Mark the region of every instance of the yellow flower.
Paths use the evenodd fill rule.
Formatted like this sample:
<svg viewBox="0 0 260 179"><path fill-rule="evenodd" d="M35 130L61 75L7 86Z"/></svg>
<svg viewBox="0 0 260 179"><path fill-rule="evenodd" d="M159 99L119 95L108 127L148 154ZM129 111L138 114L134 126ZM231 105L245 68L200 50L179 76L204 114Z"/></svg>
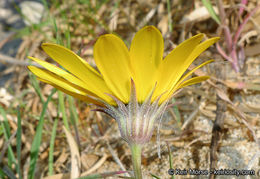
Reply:
<svg viewBox="0 0 260 179"><path fill-rule="evenodd" d="M94 58L99 72L92 67L84 60L73 52L66 48L56 44L46 43L42 45L43 50L54 60L67 70L64 70L47 62L31 57L30 58L40 64L45 69L32 66L27 67L41 80L53 86L68 94L85 101L99 105L101 103L95 99L100 99L111 105L116 105L115 101L107 94L111 94L127 105L130 99L131 79L134 81L136 90L137 99L139 103L143 103L153 89L154 89L151 100L152 103L161 95L159 104L169 99L175 91L183 87L204 81L210 77L206 76L200 76L187 79L195 70L212 61L208 61L193 69L183 76L184 73L190 65L203 51L216 42L219 38L212 38L201 43L204 34L199 34L190 38L182 43L163 59L163 55L164 45L163 38L159 30L153 26L146 26L136 33L132 41L130 51L120 38L112 34L102 35L97 41L94 47Z"/></svg>
<svg viewBox="0 0 260 179"><path fill-rule="evenodd" d="M201 43L204 34L199 34L183 42L163 59L163 55L164 45L163 38L159 30L152 26L146 26L136 33L129 50L120 38L112 34L103 35L97 41L94 47L94 58L99 72L90 66L87 62L73 52L66 48L56 44L44 43L42 46L43 50L54 60L67 70L65 70L49 63L30 56L30 58L40 64L43 68L32 66L27 67L42 81L48 83L66 93L82 100L99 105L98 110L106 113L115 119L118 124L121 136L129 145L131 149L134 172L135 178L142 178L141 169L141 147L150 140L156 123L159 122L168 104L168 101L175 91L186 86L198 83L209 78L208 76L203 76L188 78L194 71L212 61L212 60L205 62L183 75L192 62L205 50L210 46L216 42L219 38L212 38ZM160 126L158 124L158 132Z"/></svg>

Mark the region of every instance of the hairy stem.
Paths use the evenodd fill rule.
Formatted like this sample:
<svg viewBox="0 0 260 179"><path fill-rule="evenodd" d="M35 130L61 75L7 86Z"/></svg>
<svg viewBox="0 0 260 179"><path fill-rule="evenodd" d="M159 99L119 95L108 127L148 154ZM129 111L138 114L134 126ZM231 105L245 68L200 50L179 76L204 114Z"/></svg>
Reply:
<svg viewBox="0 0 260 179"><path fill-rule="evenodd" d="M141 163L141 152L142 146L139 144L130 144L131 151L132 155L132 160L134 173L135 179L142 179Z"/></svg>

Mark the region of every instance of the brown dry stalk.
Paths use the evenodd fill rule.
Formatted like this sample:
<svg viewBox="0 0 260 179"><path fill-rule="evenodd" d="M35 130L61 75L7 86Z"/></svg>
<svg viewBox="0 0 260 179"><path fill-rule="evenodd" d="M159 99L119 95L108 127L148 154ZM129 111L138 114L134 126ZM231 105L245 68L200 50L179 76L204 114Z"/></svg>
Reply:
<svg viewBox="0 0 260 179"><path fill-rule="evenodd" d="M212 132L212 136L210 148L210 169L212 169L216 168L217 160L217 152L219 141L221 140L223 128L224 123L225 113L227 109L227 105L225 101L216 93L216 107L217 105L216 112L216 117L213 126ZM224 80L225 78L225 73L222 66L217 64L216 65L216 76L219 78ZM226 93L227 89L225 88L227 87L222 84L223 83L217 82L217 86L221 89ZM214 174L210 174L209 178L212 179L216 178L215 177Z"/></svg>
<svg viewBox="0 0 260 179"><path fill-rule="evenodd" d="M42 68L41 66L33 62L34 63L31 63L28 61L19 60L10 56L0 53L0 61L1 63L5 63L13 65L28 66L30 65L35 66L41 68Z"/></svg>

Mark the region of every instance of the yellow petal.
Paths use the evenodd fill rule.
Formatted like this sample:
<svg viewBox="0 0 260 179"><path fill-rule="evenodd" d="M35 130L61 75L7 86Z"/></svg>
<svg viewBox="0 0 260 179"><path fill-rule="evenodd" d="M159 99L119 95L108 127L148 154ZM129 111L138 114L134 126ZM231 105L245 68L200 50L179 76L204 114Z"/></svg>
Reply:
<svg viewBox="0 0 260 179"><path fill-rule="evenodd" d="M33 60L51 72L61 77L74 84L78 86L86 89L87 91L87 87L86 83L85 83L76 77L62 69L54 65L42 60L32 57L27 57Z"/></svg>
<svg viewBox="0 0 260 179"><path fill-rule="evenodd" d="M209 60L205 62L196 67L191 70L180 79L176 85L177 86L181 83L194 72L198 69L204 66L205 65L210 63L214 61L215 60Z"/></svg>
<svg viewBox="0 0 260 179"><path fill-rule="evenodd" d="M94 102L94 100L87 96L94 96L92 97L97 98L99 97L95 95L97 94L94 94L81 87L74 84L53 73L48 71L48 70L38 68L34 66L28 66L29 70L34 74L42 81L52 85L53 86L70 95L72 94L78 98L84 101L88 101L92 103ZM109 104L116 105L114 101L108 96L107 97L107 101ZM95 104L97 103L101 104L99 102L95 102Z"/></svg>
<svg viewBox="0 0 260 179"><path fill-rule="evenodd" d="M42 47L47 54L54 60L62 66L71 73L87 84L87 89L106 101L110 101L110 97L103 93L107 93L111 94L112 93L107 86L99 73L87 63L84 62L84 60L73 52L66 48L62 46L55 44L43 43Z"/></svg>
<svg viewBox="0 0 260 179"><path fill-rule="evenodd" d="M198 78L196 77L192 78L186 81L184 81L186 78L193 74L193 72L205 65L214 61L215 60L211 60L207 61L194 68L182 77L171 90L170 92L169 90L168 96L161 97L163 98L161 99L165 98L166 99L170 97L175 91L183 87L190 85L195 84L195 83L191 83ZM202 76L204 78L209 76ZM183 84L187 84L185 85L183 86ZM199 82L195 82L197 83Z"/></svg>
<svg viewBox="0 0 260 179"><path fill-rule="evenodd" d="M171 91L175 88L176 84L179 80L183 74L194 60L204 51L210 46L216 42L217 40L218 42L219 37L215 37L207 40L196 46L195 48L187 58L182 60L183 61L177 60L175 61L178 61L174 64L173 62L171 65L169 61L167 64L167 59L166 59L162 61L166 63L162 63L162 67L160 70L162 74L164 71L168 71L172 70L172 74L169 81L169 77L166 76L165 77L163 73L164 78L160 77L161 81L165 81L163 84L168 83L167 87L165 84L164 88L162 88L157 91L157 95L158 95L166 91L167 91L168 95L170 95ZM183 53L185 53L184 49L183 48ZM168 79L169 82L167 82ZM158 84L160 84L159 81ZM162 87L159 85L158 85L158 86ZM176 66L175 68L173 67Z"/></svg>
<svg viewBox="0 0 260 179"><path fill-rule="evenodd" d="M162 60L164 45L162 36L159 30L152 26L146 26L136 33L132 41L130 49L130 56L131 62L133 69L133 77L136 87L137 94L137 98L139 102L143 102L147 96L153 88L157 80L158 68Z"/></svg>
<svg viewBox="0 0 260 179"><path fill-rule="evenodd" d="M59 86L58 86L50 81L48 81L44 79L37 77L37 79L45 83L47 83L51 85L61 91L67 94L83 101L94 104L101 106L103 106L103 104L98 101L94 100L94 99L87 96L83 95L73 92L67 90Z"/></svg>
<svg viewBox="0 0 260 179"><path fill-rule="evenodd" d="M177 71L177 75L176 76L178 80L179 82L179 80L184 72L185 72L192 62L204 51L219 40L219 37L216 37L209 39L203 42L196 47L192 52L183 65L183 68L181 68ZM170 86L170 89L172 89L176 86L176 82L171 85L173 86ZM205 64L200 64L203 66ZM198 68L194 69L194 72L196 69ZM201 66L197 67L200 68ZM206 61L205 63L207 63Z"/></svg>
<svg viewBox="0 0 260 179"><path fill-rule="evenodd" d="M69 91L79 94L83 95L87 95L87 93L83 90L82 90L75 85L52 73L46 70L38 68L34 66L28 66L29 70L33 73L38 77L45 80L49 81L56 85L68 90Z"/></svg>
<svg viewBox="0 0 260 179"><path fill-rule="evenodd" d="M166 56L161 65L159 70L160 72L158 82L158 89L157 87L155 91L154 98L155 98L166 91L170 92L172 86L178 81L182 74L177 73L180 71L184 71L189 67L186 67L185 62L186 64L189 59L188 58L191 54L192 52L200 42L202 39L204 35L202 34L198 34L183 42L179 45Z"/></svg>
<svg viewBox="0 0 260 179"><path fill-rule="evenodd" d="M192 62L188 64L188 66L203 52L208 48L219 40L219 37L216 37L209 39L203 42L197 46L194 50L194 52L193 50L190 56L189 56L187 61L191 61Z"/></svg>
<svg viewBox="0 0 260 179"><path fill-rule="evenodd" d="M129 102L130 90L130 82L131 76L130 63L130 59L128 50L124 43L121 39L116 36L112 34L108 34L100 37L97 41L94 47L94 57L96 64L104 79L106 83L109 88L117 98L119 98L122 102L127 103Z"/></svg>
<svg viewBox="0 0 260 179"><path fill-rule="evenodd" d="M169 92L165 95L162 96L159 102L159 104L160 104L166 100L170 98L171 98L175 91L176 91L181 88L191 85L199 83L206 80L210 78L209 76L198 76L200 77L195 77L187 80L182 83L181 84L177 86L177 85Z"/></svg>
<svg viewBox="0 0 260 179"><path fill-rule="evenodd" d="M185 61L182 66L182 68L179 68L177 72L176 71L176 76L175 76L178 81L177 81L169 86L170 89L172 89L174 88L176 84L179 80L183 74L194 60L204 51L208 48L213 44L219 40L219 37L214 37L216 38L212 38L205 41L200 44L196 47Z"/></svg>
<svg viewBox="0 0 260 179"><path fill-rule="evenodd" d="M185 81L178 86L176 90L184 87L198 83L199 83L206 80L210 78L209 76L197 76L199 77L195 77Z"/></svg>

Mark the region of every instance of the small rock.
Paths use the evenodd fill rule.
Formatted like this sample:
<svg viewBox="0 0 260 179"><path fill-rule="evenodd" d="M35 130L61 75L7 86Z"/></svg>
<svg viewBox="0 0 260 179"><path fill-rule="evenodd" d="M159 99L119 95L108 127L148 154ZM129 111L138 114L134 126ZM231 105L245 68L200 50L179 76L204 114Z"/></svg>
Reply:
<svg viewBox="0 0 260 179"><path fill-rule="evenodd" d="M42 3L31 1L25 1L21 3L20 6L22 14L26 17L23 19L25 24L28 26L32 25L33 24L38 24L43 16L44 11L44 7Z"/></svg>

